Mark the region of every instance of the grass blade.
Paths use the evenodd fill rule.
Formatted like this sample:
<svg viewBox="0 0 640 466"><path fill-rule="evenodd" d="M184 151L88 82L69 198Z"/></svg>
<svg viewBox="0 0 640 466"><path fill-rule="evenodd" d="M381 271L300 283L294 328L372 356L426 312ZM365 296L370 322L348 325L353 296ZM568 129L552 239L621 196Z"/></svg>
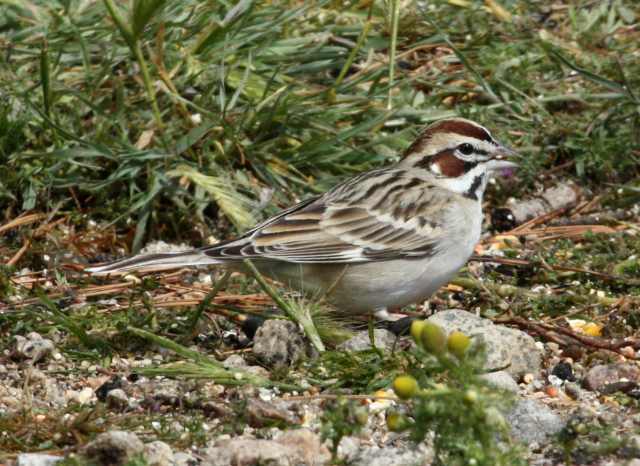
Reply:
<svg viewBox="0 0 640 466"><path fill-rule="evenodd" d="M324 352L325 348L317 329L310 316L304 309L296 309L288 304L266 281L250 259L245 259L244 264L256 280L260 286L274 301L283 312L293 321L301 325L307 336L318 352Z"/></svg>

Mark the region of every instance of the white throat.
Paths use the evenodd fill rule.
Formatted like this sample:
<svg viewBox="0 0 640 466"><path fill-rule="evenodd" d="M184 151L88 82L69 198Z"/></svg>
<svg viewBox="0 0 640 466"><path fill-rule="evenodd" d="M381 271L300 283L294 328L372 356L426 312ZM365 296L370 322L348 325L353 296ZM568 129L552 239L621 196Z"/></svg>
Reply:
<svg viewBox="0 0 640 466"><path fill-rule="evenodd" d="M481 201L487 185L489 174L483 164L478 164L463 175L455 178L436 178L436 182L444 188L454 192L458 193L475 200Z"/></svg>

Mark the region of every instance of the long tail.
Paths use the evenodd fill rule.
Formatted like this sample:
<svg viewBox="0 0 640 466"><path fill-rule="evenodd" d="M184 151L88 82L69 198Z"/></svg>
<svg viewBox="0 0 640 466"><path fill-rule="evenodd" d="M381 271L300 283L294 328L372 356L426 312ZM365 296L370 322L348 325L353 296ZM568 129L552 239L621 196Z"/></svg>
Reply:
<svg viewBox="0 0 640 466"><path fill-rule="evenodd" d="M219 264L227 261L208 256L198 249L181 252L144 254L122 259L103 265L83 269L94 275L100 275L115 274L133 271L156 271L172 269L190 266L195 266Z"/></svg>

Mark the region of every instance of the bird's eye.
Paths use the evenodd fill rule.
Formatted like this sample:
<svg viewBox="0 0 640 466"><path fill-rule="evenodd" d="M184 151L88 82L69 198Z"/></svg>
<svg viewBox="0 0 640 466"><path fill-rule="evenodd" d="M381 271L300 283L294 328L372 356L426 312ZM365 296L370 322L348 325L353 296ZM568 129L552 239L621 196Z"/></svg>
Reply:
<svg viewBox="0 0 640 466"><path fill-rule="evenodd" d="M464 155L471 155L474 151L474 149L472 145L468 143L462 143L458 148L459 151Z"/></svg>

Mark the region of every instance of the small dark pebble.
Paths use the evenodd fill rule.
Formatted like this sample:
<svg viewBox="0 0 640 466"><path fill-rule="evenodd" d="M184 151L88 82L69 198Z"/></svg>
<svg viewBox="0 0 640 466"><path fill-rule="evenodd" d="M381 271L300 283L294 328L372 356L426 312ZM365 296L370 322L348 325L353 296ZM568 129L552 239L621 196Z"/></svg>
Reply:
<svg viewBox="0 0 640 466"><path fill-rule="evenodd" d="M231 331L224 332L222 340L223 340L224 345L230 348L235 349L242 349L248 347L252 340L239 335L235 330Z"/></svg>
<svg viewBox="0 0 640 466"><path fill-rule="evenodd" d="M262 326L266 319L258 316L249 316L242 322L241 329L250 340L254 340L253 339L258 329Z"/></svg>
<svg viewBox="0 0 640 466"><path fill-rule="evenodd" d="M408 335L412 322L417 319L413 317L408 316L397 320L396 321L388 322L386 326L388 330L397 336Z"/></svg>
<svg viewBox="0 0 640 466"><path fill-rule="evenodd" d="M571 364L565 361L561 361L554 367L552 371L552 375L554 375L560 379L572 382L576 380L573 371Z"/></svg>
<svg viewBox="0 0 640 466"><path fill-rule="evenodd" d="M515 276L517 272L513 266L502 265L498 265L500 266L495 267L495 271L500 274L502 275L511 277Z"/></svg>
<svg viewBox="0 0 640 466"><path fill-rule="evenodd" d="M640 387L637 387L633 389L626 393L629 397L640 400Z"/></svg>
<svg viewBox="0 0 640 466"><path fill-rule="evenodd" d="M493 230L498 232L503 231L508 231L514 228L516 225L515 217L514 216L510 209L504 208L496 208L491 211L491 225Z"/></svg>
<svg viewBox="0 0 640 466"><path fill-rule="evenodd" d="M104 383L96 389L95 393L98 400L102 402L106 401L107 394L112 390L122 387L122 381L120 377L116 376Z"/></svg>

